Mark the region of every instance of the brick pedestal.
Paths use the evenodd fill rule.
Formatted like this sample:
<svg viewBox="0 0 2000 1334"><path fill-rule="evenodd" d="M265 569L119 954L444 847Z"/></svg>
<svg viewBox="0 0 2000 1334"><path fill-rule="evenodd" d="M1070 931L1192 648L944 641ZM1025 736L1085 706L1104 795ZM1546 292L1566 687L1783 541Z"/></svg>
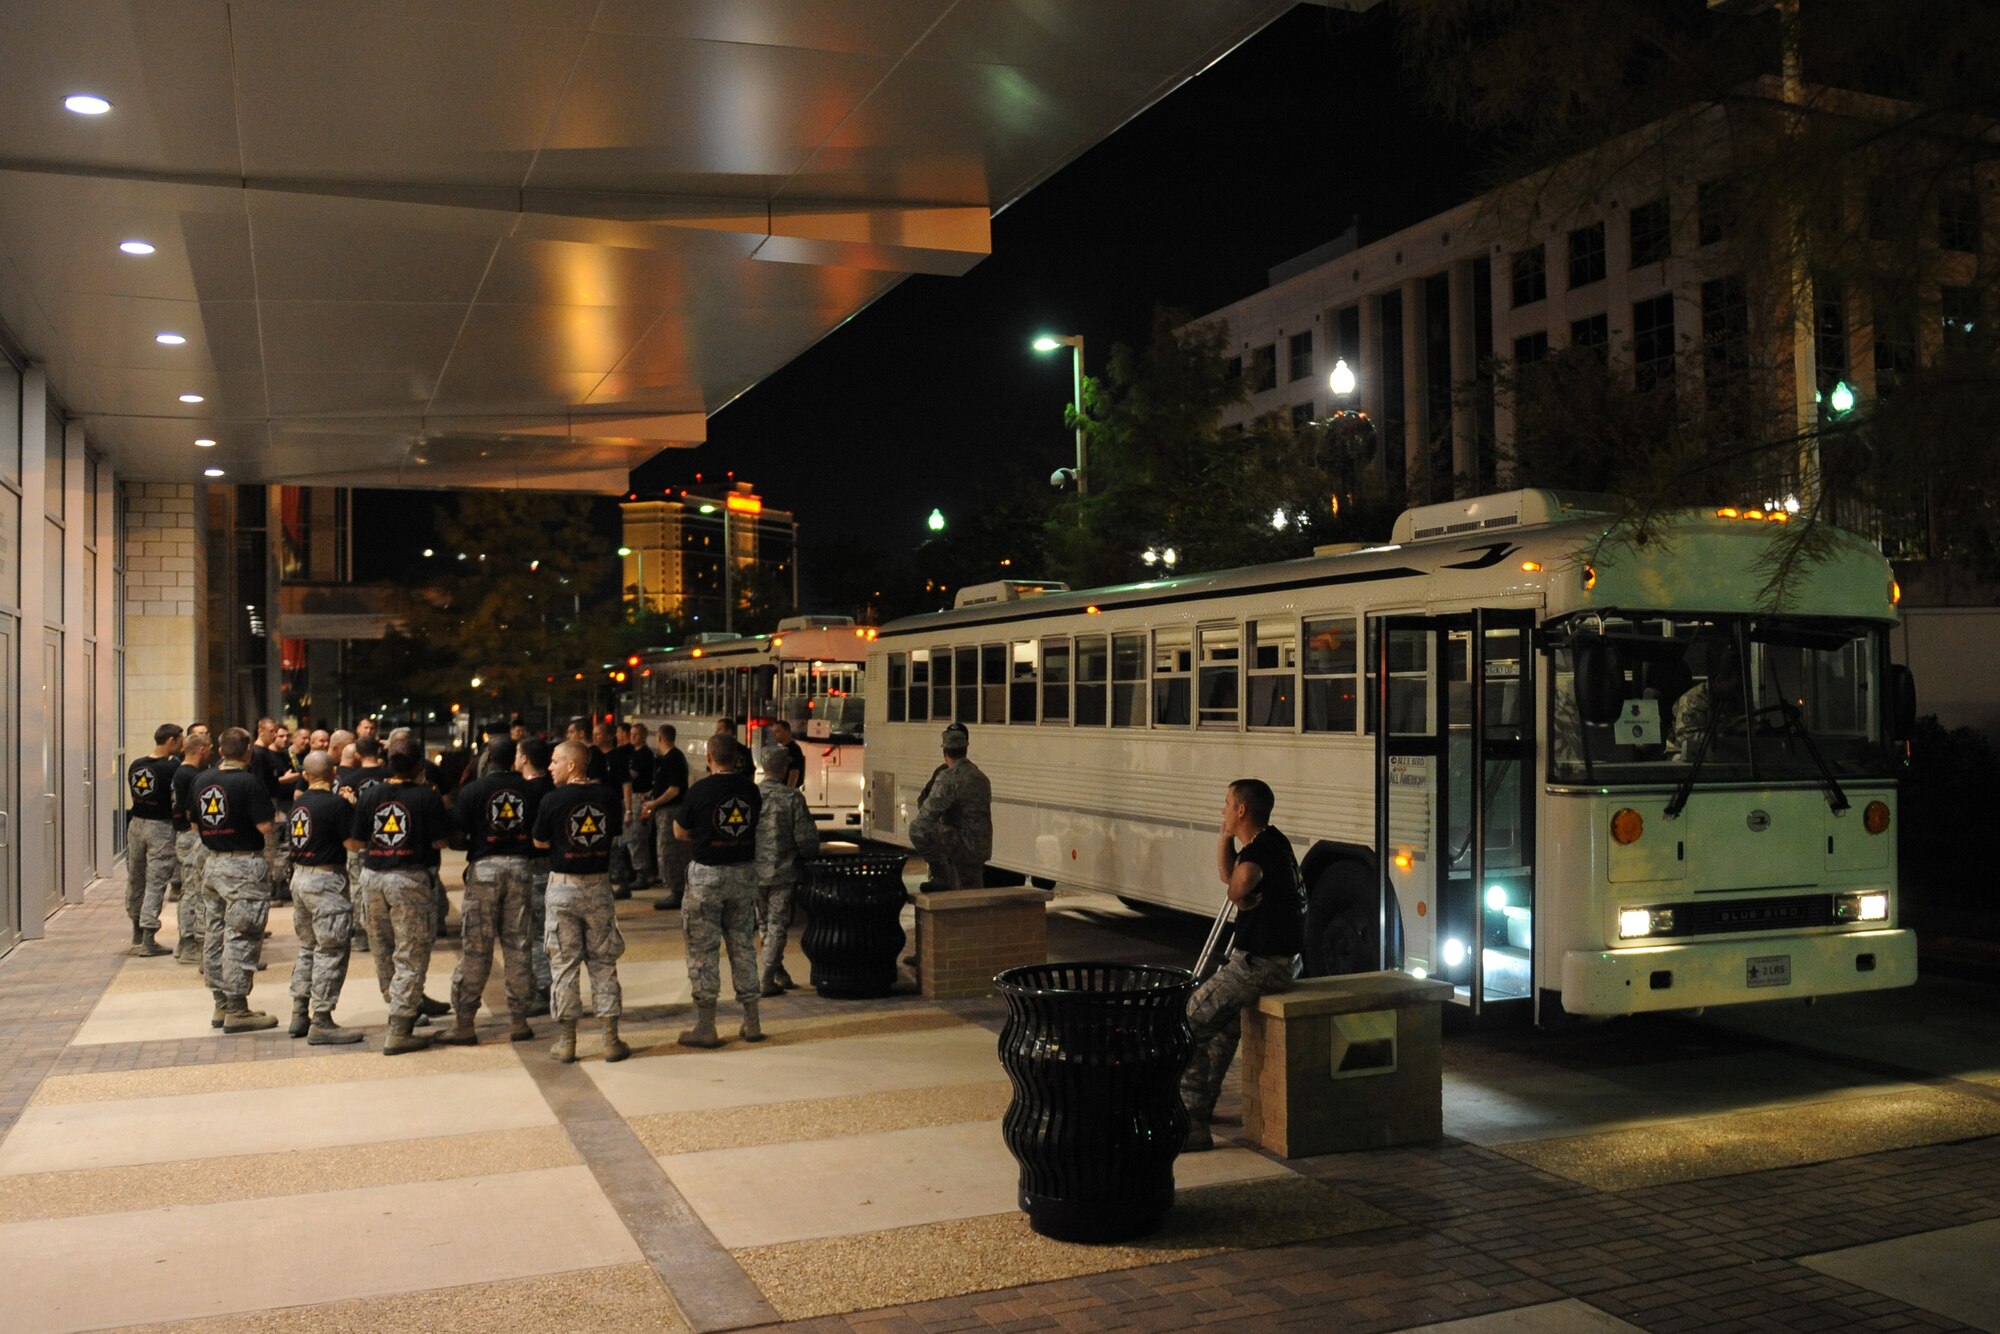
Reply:
<svg viewBox="0 0 2000 1334"><path fill-rule="evenodd" d="M1301 981L1288 992L1264 997L1242 1014L1243 1125L1255 1143L1286 1158L1434 1141L1442 1136L1441 1005L1452 993L1451 985L1395 971Z"/></svg>
<svg viewBox="0 0 2000 1334"><path fill-rule="evenodd" d="M993 976L1009 968L1047 962L1046 906L1053 892L1024 887L914 893L919 984L923 995L932 999L991 995Z"/></svg>

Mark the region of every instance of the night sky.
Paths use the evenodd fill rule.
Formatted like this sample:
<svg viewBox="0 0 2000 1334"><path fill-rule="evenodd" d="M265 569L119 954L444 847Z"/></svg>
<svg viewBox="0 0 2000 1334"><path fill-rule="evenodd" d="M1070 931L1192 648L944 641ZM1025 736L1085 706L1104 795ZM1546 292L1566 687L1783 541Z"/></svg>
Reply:
<svg viewBox="0 0 2000 1334"><path fill-rule="evenodd" d="M1268 268L1333 239L1358 214L1364 243L1467 198L1475 164L1462 133L1427 118L1398 59L1389 5L1361 17L1304 4L1059 172L993 221L993 254L962 278L912 276L822 342L711 418L705 447L665 453L633 473L633 489L654 491L735 470L774 506L799 515L808 584L815 548L825 543L918 541L930 507L963 511L996 476L1045 476L1074 457L1074 437L1061 418L1070 395L1070 352L1039 357L1027 345L1038 331L1084 334L1087 373L1099 374L1113 343L1143 344L1157 305L1200 315L1264 287ZM357 578L392 578L427 541L429 515L446 497L367 491L357 496ZM603 526L615 533L616 506L605 502Z"/></svg>

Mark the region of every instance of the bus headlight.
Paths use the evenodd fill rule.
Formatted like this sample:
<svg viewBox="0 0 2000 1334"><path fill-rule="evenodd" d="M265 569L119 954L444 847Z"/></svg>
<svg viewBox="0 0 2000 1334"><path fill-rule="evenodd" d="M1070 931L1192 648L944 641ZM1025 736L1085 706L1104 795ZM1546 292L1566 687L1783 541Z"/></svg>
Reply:
<svg viewBox="0 0 2000 1334"><path fill-rule="evenodd" d="M1618 917L1619 936L1624 939L1639 938L1655 934L1670 934L1674 928L1675 915L1673 908L1628 908L1620 910Z"/></svg>
<svg viewBox="0 0 2000 1334"><path fill-rule="evenodd" d="M1842 895L1836 901L1836 921L1842 923L1856 922L1887 921L1889 897L1885 892Z"/></svg>

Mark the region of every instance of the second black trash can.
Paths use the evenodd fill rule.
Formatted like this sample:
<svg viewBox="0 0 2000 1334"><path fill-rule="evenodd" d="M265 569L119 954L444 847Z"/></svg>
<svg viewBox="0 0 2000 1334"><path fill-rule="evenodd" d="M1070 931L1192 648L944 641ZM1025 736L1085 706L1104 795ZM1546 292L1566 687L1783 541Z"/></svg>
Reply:
<svg viewBox="0 0 2000 1334"><path fill-rule="evenodd" d="M1000 1058L1013 1086L1013 1099L1003 1120L1003 1137L1019 1166L1019 1204L1035 1231L1062 1241L1111 1242L1142 1236L1160 1226L1174 1199L1173 1165L1189 1125L1177 1088L1192 1048L1185 1007L1194 982L1188 970L1156 966L1082 962L1008 969L995 980L1010 1009L999 1043Z"/></svg>
<svg viewBox="0 0 2000 1334"><path fill-rule="evenodd" d="M888 997L896 980L899 960L906 937L899 919L908 897L902 879L906 853L848 855L803 860L803 897L809 920L800 944L811 963L811 982L822 997L850 999Z"/></svg>

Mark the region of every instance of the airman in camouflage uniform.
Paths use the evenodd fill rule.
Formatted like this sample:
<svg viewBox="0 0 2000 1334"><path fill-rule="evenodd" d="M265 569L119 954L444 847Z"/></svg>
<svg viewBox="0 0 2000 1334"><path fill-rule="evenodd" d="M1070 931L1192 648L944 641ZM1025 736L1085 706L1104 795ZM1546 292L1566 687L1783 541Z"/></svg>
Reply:
<svg viewBox="0 0 2000 1334"><path fill-rule="evenodd" d="M293 1013L288 1035L307 1038L312 1045L342 1045L362 1041L361 1032L338 1025L332 1018L349 967L352 911L343 844L351 823L351 806L333 791L334 765L324 750L308 753L300 768L309 788L298 795L286 820L292 859L293 922L300 947L291 982Z"/></svg>
<svg viewBox="0 0 2000 1334"><path fill-rule="evenodd" d="M619 791L588 778L586 747L567 741L555 750L550 771L555 787L540 800L533 829L533 844L550 850L546 937L553 976L552 1013L561 1031L550 1055L564 1064L576 1060L576 1031L580 1013L579 971L588 967L595 1011L604 1026L605 1061L622 1061L632 1053L618 1034L623 999L616 964L624 951L609 873L611 851L620 836L621 806Z"/></svg>
<svg viewBox="0 0 2000 1334"><path fill-rule="evenodd" d="M747 758L734 739L719 733L709 739L707 753L710 775L692 786L676 822L676 835L692 844L692 861L682 912L689 975L697 1014L696 1026L678 1037L681 1045L706 1049L723 1045L715 1030L715 1011L720 989L719 952L726 944L735 996L744 1013L740 1036L747 1041L762 1041L759 1011L761 988L755 954L757 869L755 854L762 797L754 781L744 771Z"/></svg>
<svg viewBox="0 0 2000 1334"><path fill-rule="evenodd" d="M799 874L799 859L818 855L818 833L802 792L790 782L791 755L781 744L764 747L759 756L765 779L757 786L763 802L757 825L755 859L758 884L758 914L764 932L759 955L760 995L775 998L794 985L783 965L795 887Z"/></svg>
<svg viewBox="0 0 2000 1334"><path fill-rule="evenodd" d="M250 735L241 728L230 728L220 737L221 764L195 784L196 823L209 854L203 879L209 899L208 933L205 948L208 977L217 1005L211 1023L227 1033L253 1032L276 1027L276 1017L249 1009L247 1000L253 985L270 904L269 870L264 858L265 837L275 825L275 809L262 782L248 770Z"/></svg>
<svg viewBox="0 0 2000 1334"><path fill-rule="evenodd" d="M170 952L155 939L161 923L160 914L174 870L171 781L180 764L182 728L169 722L156 728L154 751L131 762L127 775L127 884L126 909L133 926L130 954L139 957L156 957Z"/></svg>
<svg viewBox="0 0 2000 1334"><path fill-rule="evenodd" d="M448 839L450 818L437 792L422 782L422 750L408 742L393 742L388 749L390 780L369 787L358 799L348 848L364 853L360 885L379 982L390 1010L385 1056L421 1050L430 1040L413 1032L415 1024L450 1011L450 1006L425 996L424 989L434 938L431 862Z"/></svg>
<svg viewBox="0 0 2000 1334"><path fill-rule="evenodd" d="M511 1041L526 1041L535 1036L526 1019L534 986L528 958L529 897L532 886L532 829L536 806L525 780L514 771L516 746L512 739L502 738L488 744L491 771L460 790L453 816L468 848L461 923L462 955L452 979L452 999L457 1025L438 1040L461 1046L478 1042L474 1021L492 968L496 936L504 948L505 989L512 1024Z"/></svg>
<svg viewBox="0 0 2000 1334"><path fill-rule="evenodd" d="M991 787L985 775L967 758L968 734L964 726L955 722L944 729L941 740L944 762L933 774L920 796L918 814L911 819L909 831L913 849L929 863L929 890L977 889L983 885L983 869L992 852Z"/></svg>
<svg viewBox="0 0 2000 1334"><path fill-rule="evenodd" d="M172 786L176 862L184 889L177 905L177 926L176 963L202 965L208 928L207 903L204 882L207 853L194 819L193 802L194 785L206 768L212 745L206 733L189 735L184 746L182 767L176 770Z"/></svg>

